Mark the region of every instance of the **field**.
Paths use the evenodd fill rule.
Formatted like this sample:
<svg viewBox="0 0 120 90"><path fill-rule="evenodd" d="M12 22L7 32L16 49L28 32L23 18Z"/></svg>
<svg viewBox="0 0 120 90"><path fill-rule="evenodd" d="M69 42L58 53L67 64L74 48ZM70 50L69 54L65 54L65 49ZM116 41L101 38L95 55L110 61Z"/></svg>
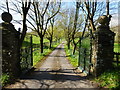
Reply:
<svg viewBox="0 0 120 90"><path fill-rule="evenodd" d="M119 52L120 54L120 43L114 43L114 52Z"/></svg>

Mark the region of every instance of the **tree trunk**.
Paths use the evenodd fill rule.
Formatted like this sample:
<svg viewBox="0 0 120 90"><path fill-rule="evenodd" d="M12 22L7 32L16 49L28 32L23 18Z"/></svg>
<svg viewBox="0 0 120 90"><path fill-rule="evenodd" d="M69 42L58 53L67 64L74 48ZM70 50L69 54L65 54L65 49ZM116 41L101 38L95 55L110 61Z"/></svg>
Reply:
<svg viewBox="0 0 120 90"><path fill-rule="evenodd" d="M109 0L106 0L106 14L109 15Z"/></svg>
<svg viewBox="0 0 120 90"><path fill-rule="evenodd" d="M40 38L40 43L41 53L43 53L43 37Z"/></svg>
<svg viewBox="0 0 120 90"><path fill-rule="evenodd" d="M27 28L27 27L25 23L24 21L23 26L24 27L23 30L20 40L20 47L22 47L22 44L24 40L26 34Z"/></svg>
<svg viewBox="0 0 120 90"><path fill-rule="evenodd" d="M52 37L50 40L50 50L52 47Z"/></svg>
<svg viewBox="0 0 120 90"><path fill-rule="evenodd" d="M70 48L70 42L69 40L67 44L68 48L69 50Z"/></svg>
<svg viewBox="0 0 120 90"><path fill-rule="evenodd" d="M73 54L74 56L75 52L77 44L74 44Z"/></svg>
<svg viewBox="0 0 120 90"><path fill-rule="evenodd" d="M88 19L90 20L90 24L92 29L92 31L96 31L95 25L94 24L93 19Z"/></svg>

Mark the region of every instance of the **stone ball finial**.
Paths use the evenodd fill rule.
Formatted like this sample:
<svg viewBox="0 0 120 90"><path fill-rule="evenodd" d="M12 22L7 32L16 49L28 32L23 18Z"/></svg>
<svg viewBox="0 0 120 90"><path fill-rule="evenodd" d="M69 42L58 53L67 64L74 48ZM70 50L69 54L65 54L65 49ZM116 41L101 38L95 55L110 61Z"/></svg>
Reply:
<svg viewBox="0 0 120 90"><path fill-rule="evenodd" d="M100 16L98 19L98 22L102 25L106 25L108 23L109 19L107 15L102 15L104 16Z"/></svg>
<svg viewBox="0 0 120 90"><path fill-rule="evenodd" d="M7 12L3 12L1 16L2 20L9 23L12 21L12 15L11 14Z"/></svg>

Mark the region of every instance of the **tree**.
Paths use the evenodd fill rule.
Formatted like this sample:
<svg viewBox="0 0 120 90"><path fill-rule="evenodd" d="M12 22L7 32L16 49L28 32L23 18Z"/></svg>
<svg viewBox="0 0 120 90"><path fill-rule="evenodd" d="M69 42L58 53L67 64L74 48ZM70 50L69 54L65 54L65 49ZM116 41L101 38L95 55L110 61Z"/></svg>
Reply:
<svg viewBox="0 0 120 90"><path fill-rule="evenodd" d="M80 10L81 2L77 2L76 0L76 8L74 20L73 30L72 35L72 40L74 45L73 54L75 54L75 51L77 44L76 40L75 42L76 36L75 38L75 33L79 31L79 29L77 29L78 24L79 26L79 28L82 24L83 20L81 19L79 22L79 24L78 22L79 10Z"/></svg>
<svg viewBox="0 0 120 90"><path fill-rule="evenodd" d="M22 47L22 44L24 40L27 30L27 26L26 23L27 19L27 15L31 5L31 0L27 1L28 0L22 0L22 5L23 19L23 25L22 23L23 27L23 28L20 39L20 47Z"/></svg>
<svg viewBox="0 0 120 90"><path fill-rule="evenodd" d="M109 15L109 0L106 0L106 15Z"/></svg>
<svg viewBox="0 0 120 90"><path fill-rule="evenodd" d="M9 9L8 0L6 0L6 4L8 13L9 13Z"/></svg>
<svg viewBox="0 0 120 90"><path fill-rule="evenodd" d="M47 39L49 40L50 44L50 49L52 46L52 44L54 32L54 25L57 18L54 16L54 17L50 19L50 26L48 30L47 28ZM56 11L55 12L57 3L54 4L54 2L52 2L49 8L48 7L49 10L49 14L48 12L49 17L51 13L52 16Z"/></svg>
<svg viewBox="0 0 120 90"><path fill-rule="evenodd" d="M37 0L38 1L34 0L36 1L33 1L33 6L34 10L33 11L35 15L35 20L34 17L31 17L34 21L37 27L37 28L34 27L36 32L37 32L40 38L40 43L41 53L43 53L43 41L45 33L46 33L48 24L51 19L56 15L57 15L58 11L59 13L61 2L58 3L58 7L55 8L59 8L51 15L49 13L50 16L47 15L48 12L49 14L48 7L49 7L51 3L50 4L49 0L46 2L41 2Z"/></svg>
<svg viewBox="0 0 120 90"><path fill-rule="evenodd" d="M4 6L4 4L2 4L1 9L3 8L3 9L6 9L7 11L10 12L11 9L12 11L17 12L19 14L24 18L22 18L22 23L20 23L20 21L17 20L13 20L22 25L22 31L21 31L20 40L19 40L20 49L22 47L22 44L24 39L27 31L27 25L26 25L26 21L27 21L27 15L31 5L31 0L21 0L20 2L19 0L16 0L16 2L11 1L10 5L8 5L8 0L6 0L6 5L7 7ZM10 7L10 5L14 6L14 8ZM19 4L21 7L19 7ZM11 4L12 3L12 4ZM22 8L21 8L22 7ZM3 11L4 11L4 10Z"/></svg>
<svg viewBox="0 0 120 90"><path fill-rule="evenodd" d="M55 28L54 31L54 35L55 41L59 42L60 40L64 38L63 34L64 36L64 31L61 27L56 25L54 28Z"/></svg>
<svg viewBox="0 0 120 90"><path fill-rule="evenodd" d="M58 25L61 26L61 27L64 31L66 42L67 40L67 46L69 50L70 48L70 44L72 40L72 32L73 30L72 29L74 18L73 19L74 15L74 9L73 8L71 9L64 10L64 13L61 14L62 17L59 22L56 22L60 24ZM63 10L62 9L62 11L63 11Z"/></svg>
<svg viewBox="0 0 120 90"><path fill-rule="evenodd" d="M89 20L92 31L96 31L96 30L93 19L96 11L97 4L97 0L92 1L94 2L88 1L89 2L84 2L85 6L88 16L88 20Z"/></svg>

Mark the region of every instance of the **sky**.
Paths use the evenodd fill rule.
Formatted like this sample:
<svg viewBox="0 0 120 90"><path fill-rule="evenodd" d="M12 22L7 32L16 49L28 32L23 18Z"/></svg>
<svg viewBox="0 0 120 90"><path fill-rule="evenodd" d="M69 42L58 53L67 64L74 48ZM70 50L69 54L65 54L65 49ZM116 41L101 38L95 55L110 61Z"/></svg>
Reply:
<svg viewBox="0 0 120 90"><path fill-rule="evenodd" d="M118 9L116 9L112 11L113 14L115 12L115 14L112 15L111 22L110 22L110 27L113 27L118 25ZM14 19L20 19L21 17L21 16L11 11L10 11L12 13ZM112 5L112 7L117 7L118 8L118 1L120 1L120 0L109 0L111 4L111 2L115 2L115 5ZM15 23L13 23L15 26L16 29L17 29L22 26L21 25ZM75 0L64 0L64 2L69 2L70 3L70 2L74 2ZM68 4L68 6L67 7L71 7L71 4ZM0 10L0 16L2 14L2 11ZM106 1L106 0L98 0L98 1ZM2 22L1 18L0 18L0 22ZM85 0L82 0L85 1ZM1 1L0 4L1 4ZM3 1L3 0L2 0ZM63 1L63 0L62 1ZM120 3L120 2L119 2ZM72 3L73 4L73 3ZM11 7L12 7L12 6ZM111 7L111 6L110 6Z"/></svg>

